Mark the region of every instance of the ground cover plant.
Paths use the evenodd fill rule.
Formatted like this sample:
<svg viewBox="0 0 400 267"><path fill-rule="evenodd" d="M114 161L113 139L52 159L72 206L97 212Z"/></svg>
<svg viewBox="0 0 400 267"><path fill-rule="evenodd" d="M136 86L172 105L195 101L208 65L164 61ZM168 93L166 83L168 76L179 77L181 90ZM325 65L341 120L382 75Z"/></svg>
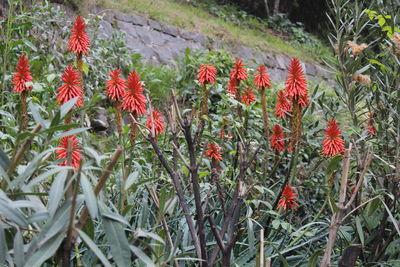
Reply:
<svg viewBox="0 0 400 267"><path fill-rule="evenodd" d="M140 62L140 55L131 55L124 45L123 36L116 34L111 40L102 40L97 30L100 17L93 15L68 19L64 13L45 2L35 8L24 10L21 1L9 1L8 13L2 21L1 66L2 72L0 118L0 264L6 266L348 266L398 266L400 254L399 203L400 162L399 81L400 31L398 24L399 3L384 5L377 1L366 5L358 2L335 0L330 3L331 43L336 55L325 62L335 76L334 95L318 84L311 85L304 74L301 60L293 57L287 67L287 79L283 85L271 81L266 66L251 67L242 59L233 59L225 51L187 52L178 62L178 69L148 66ZM92 125L98 110L107 109L111 126L101 132Z"/></svg>

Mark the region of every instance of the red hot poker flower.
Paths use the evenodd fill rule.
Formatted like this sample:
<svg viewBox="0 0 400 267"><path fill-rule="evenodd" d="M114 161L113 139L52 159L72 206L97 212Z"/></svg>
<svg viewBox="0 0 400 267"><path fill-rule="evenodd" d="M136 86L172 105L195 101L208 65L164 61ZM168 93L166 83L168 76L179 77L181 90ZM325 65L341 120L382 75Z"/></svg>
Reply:
<svg viewBox="0 0 400 267"><path fill-rule="evenodd" d="M125 80L119 76L120 72L120 69L115 69L117 70L112 70L109 75L111 78L110 80L106 81L107 86L106 87L106 93L109 98L115 101L122 101L123 96L125 92L126 85L125 84Z"/></svg>
<svg viewBox="0 0 400 267"><path fill-rule="evenodd" d="M286 185L282 193L281 199L279 200L277 208L278 209L282 207L285 212L287 208L288 209L296 210L299 205L294 201L294 200L297 195L292 188L288 185Z"/></svg>
<svg viewBox="0 0 400 267"><path fill-rule="evenodd" d="M289 68L289 74L285 83L286 85L285 89L287 97L297 101L303 107L308 104L306 97L308 93L307 85L302 68L300 61L296 58L292 58Z"/></svg>
<svg viewBox="0 0 400 267"><path fill-rule="evenodd" d="M76 104L77 107L81 107L83 104L83 91L81 87L80 88L81 83L80 76L79 72L71 66L68 66L66 70L63 74L62 76L62 80L65 84L58 88L57 101L58 104L61 105L76 97L78 97Z"/></svg>
<svg viewBox="0 0 400 267"><path fill-rule="evenodd" d="M371 136L375 135L377 131L374 125L375 121L373 117L373 114L369 114L368 116L367 125L367 130L369 135Z"/></svg>
<svg viewBox="0 0 400 267"><path fill-rule="evenodd" d="M231 72L230 77L230 79L234 79L238 81L244 80L243 81L247 80L247 70L242 67L247 65L245 64L243 64L242 60L241 60L237 58L235 64L234 63L234 68Z"/></svg>
<svg viewBox="0 0 400 267"><path fill-rule="evenodd" d="M152 115L148 114L148 118L146 122L146 124L147 128L152 129L154 129L154 134L157 135L163 132L164 130L164 121L160 112L156 110L153 110Z"/></svg>
<svg viewBox="0 0 400 267"><path fill-rule="evenodd" d="M208 144L209 149L205 152L207 157L212 159L216 161L218 161L222 160L222 155L220 154L221 148L221 147L216 144Z"/></svg>
<svg viewBox="0 0 400 267"><path fill-rule="evenodd" d="M247 86L244 90L244 92L242 96L242 102L246 104L248 106L253 102L256 100L254 93L255 92L248 87Z"/></svg>
<svg viewBox="0 0 400 267"><path fill-rule="evenodd" d="M215 81L216 73L216 68L211 65L213 64L208 64L204 65L200 65L200 70L198 70L198 74L197 78L199 83L203 85L216 82Z"/></svg>
<svg viewBox="0 0 400 267"><path fill-rule="evenodd" d="M274 149L276 151L283 151L285 148L283 131L281 127L277 124L276 123L270 136L270 142L272 149Z"/></svg>
<svg viewBox="0 0 400 267"><path fill-rule="evenodd" d="M13 90L18 93L22 93L23 91L32 89L32 86L28 87L27 88L26 83L32 81L32 77L30 72L29 71L30 69L28 59L25 54L22 54L19 58L18 64L17 64L16 68L17 72L13 74L13 83L14 85Z"/></svg>
<svg viewBox="0 0 400 267"><path fill-rule="evenodd" d="M84 54L88 55L89 51L90 44L88 35L85 32L85 25L83 20L81 16L78 16L75 21L73 26L72 33L70 37L69 46L69 50L74 52L77 54Z"/></svg>
<svg viewBox="0 0 400 267"><path fill-rule="evenodd" d="M56 154L58 154L56 158L59 159L63 159L65 160L57 165L62 166L71 166L76 169L79 168L80 164L81 156L78 141L76 136L72 135L73 136L68 136L64 137L59 140L60 145L58 146L59 150L56 150ZM71 152L71 165L68 164L68 155L69 143L72 142Z"/></svg>
<svg viewBox="0 0 400 267"><path fill-rule="evenodd" d="M258 89L267 87L269 88L271 87L270 78L266 71L266 69L264 65L260 65L259 69L255 69L258 71L255 75L254 82Z"/></svg>
<svg viewBox="0 0 400 267"><path fill-rule="evenodd" d="M143 91L142 82L141 82L137 72L133 70L129 75L127 82L127 86L128 90L125 91L123 99L123 109L130 112L135 113L138 115L142 115L146 113L146 110L145 105L147 101L146 100L144 94L143 96Z"/></svg>
<svg viewBox="0 0 400 267"><path fill-rule="evenodd" d="M288 113L292 111L292 107L291 104L290 99L287 99L284 92L283 91L279 91L278 94L278 101L276 104L276 109L275 111L276 117L280 118L284 118L287 117Z"/></svg>
<svg viewBox="0 0 400 267"><path fill-rule="evenodd" d="M324 157L330 157L342 152L345 150L344 144L345 142L341 137L340 139L341 133L341 131L337 124L336 120L333 119L329 121L328 129L327 127L325 136L328 138L323 141L323 146L322 153Z"/></svg>
<svg viewBox="0 0 400 267"><path fill-rule="evenodd" d="M236 98L237 90L237 81L234 79L230 79L229 82L227 89L227 94L233 96L231 97Z"/></svg>

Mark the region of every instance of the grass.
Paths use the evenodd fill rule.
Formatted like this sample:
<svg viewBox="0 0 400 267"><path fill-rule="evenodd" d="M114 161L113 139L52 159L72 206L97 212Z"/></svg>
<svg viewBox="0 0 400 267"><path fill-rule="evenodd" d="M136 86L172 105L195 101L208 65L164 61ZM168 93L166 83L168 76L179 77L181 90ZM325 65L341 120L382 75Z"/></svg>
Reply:
<svg viewBox="0 0 400 267"><path fill-rule="evenodd" d="M321 56L329 56L330 54L328 47L323 47L316 51L315 48L304 45L288 43L283 39L268 32L265 24L251 17L243 19L243 24L239 25L229 22L211 13L204 9L188 4L183 0L121 0L117 1L111 0L85 0L86 3L93 4L99 4L106 8L115 9L124 12L128 12L132 13L156 20L160 22L191 31L200 32L212 39L219 39L228 43L236 43L248 46L261 51L268 51L274 54L283 54L293 57L297 57L304 61L312 63L321 62Z"/></svg>

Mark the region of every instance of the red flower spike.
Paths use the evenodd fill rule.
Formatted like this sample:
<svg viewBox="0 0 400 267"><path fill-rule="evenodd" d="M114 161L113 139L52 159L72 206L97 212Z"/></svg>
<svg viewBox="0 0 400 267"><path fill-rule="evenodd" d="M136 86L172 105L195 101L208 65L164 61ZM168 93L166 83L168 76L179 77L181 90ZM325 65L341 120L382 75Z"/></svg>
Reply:
<svg viewBox="0 0 400 267"><path fill-rule="evenodd" d="M342 152L346 149L344 145L345 141L341 138L340 139L341 133L341 131L337 124L336 120L331 120L330 119L328 129L327 127L325 136L328 138L323 141L323 146L322 153L324 157L330 157Z"/></svg>
<svg viewBox="0 0 400 267"><path fill-rule="evenodd" d="M289 74L285 83L286 85L285 89L286 93L286 97L298 101L302 108L307 105L309 101L307 96L308 92L306 80L304 75L300 61L296 58L292 58L290 65L288 70Z"/></svg>
<svg viewBox="0 0 400 267"><path fill-rule="evenodd" d="M377 131L374 125L375 121L373 117L373 114L369 114L368 116L367 125L367 130L369 135L371 136L375 135Z"/></svg>
<svg viewBox="0 0 400 267"><path fill-rule="evenodd" d="M247 86L244 90L242 97L242 102L246 104L248 106L253 102L257 99L256 98L254 94L254 91L252 90L248 87Z"/></svg>
<svg viewBox="0 0 400 267"><path fill-rule="evenodd" d="M274 127L270 136L270 140L271 148L278 152L280 151L284 151L285 147L283 131L281 127L277 124Z"/></svg>
<svg viewBox="0 0 400 267"><path fill-rule="evenodd" d="M299 206L294 200L297 195L292 188L288 185L286 185L282 193L281 199L279 200L277 208L278 209L282 207L285 212L287 208L288 209L296 210L298 207Z"/></svg>
<svg viewBox="0 0 400 267"><path fill-rule="evenodd" d="M205 65L200 65L200 70L198 70L198 74L197 78L199 83L203 85L213 83L215 82L216 72L217 72L215 67L212 66L212 64L207 64Z"/></svg>
<svg viewBox="0 0 400 267"><path fill-rule="evenodd" d="M138 115L142 115L146 113L146 109L145 105L147 102L144 95L143 94L143 90L142 83L136 71L132 71L129 75L127 82L127 89L124 94L123 99L123 109L129 112L135 113Z"/></svg>
<svg viewBox="0 0 400 267"><path fill-rule="evenodd" d="M65 72L64 72L62 76L62 80L65 84L58 88L57 101L58 104L61 105L76 97L78 97L78 99L75 105L80 108L83 104L83 91L81 87L80 88L81 82L79 71L72 67L73 66L68 66Z"/></svg>
<svg viewBox="0 0 400 267"><path fill-rule="evenodd" d="M254 82L258 89L267 87L269 88L271 87L271 83L270 78L266 71L266 69L264 65L260 65L259 69L255 69L258 71L255 75Z"/></svg>
<svg viewBox="0 0 400 267"><path fill-rule="evenodd" d="M216 161L218 161L222 160L222 155L220 154L221 148L221 147L215 144L208 144L209 149L205 152L205 153L207 157Z"/></svg>
<svg viewBox="0 0 400 267"><path fill-rule="evenodd" d="M284 92L283 91L279 91L278 94L278 102L276 103L276 107L275 111L276 117L281 118L283 118L287 117L288 113L292 111L292 108L290 99L287 99Z"/></svg>
<svg viewBox="0 0 400 267"><path fill-rule="evenodd" d="M297 100L300 106L303 107L307 106L309 103L310 102L309 97L308 95L304 95L300 96Z"/></svg>
<svg viewBox="0 0 400 267"><path fill-rule="evenodd" d="M164 130L164 121L160 112L156 110L153 110L152 114L148 114L148 118L146 122L146 124L147 128L152 129L154 129L155 136L163 132Z"/></svg>
<svg viewBox="0 0 400 267"><path fill-rule="evenodd" d="M230 79L229 82L227 89L227 94L233 96L231 97L236 98L237 90L237 81L234 79Z"/></svg>
<svg viewBox="0 0 400 267"><path fill-rule="evenodd" d="M56 154L58 154L56 158L59 159L63 159L65 160L57 165L62 166L71 166L76 169L79 168L80 164L81 156L78 141L76 136L72 135L73 136L68 136L64 137L59 140L60 145L58 146L59 150L56 150ZM68 152L70 140L72 143L71 165L68 165Z"/></svg>
<svg viewBox="0 0 400 267"><path fill-rule="evenodd" d="M238 81L244 80L243 81L247 80L247 70L242 67L247 65L245 64L243 64L242 60L241 60L237 58L235 64L234 63L234 68L231 72L230 77L231 80L234 79Z"/></svg>
<svg viewBox="0 0 400 267"><path fill-rule="evenodd" d="M117 70L112 70L109 75L111 78L110 80L106 81L107 86L106 87L106 93L109 98L115 101L122 101L123 96L125 92L126 85L125 84L125 80L119 76L120 72L120 69L115 69Z"/></svg>
<svg viewBox="0 0 400 267"><path fill-rule="evenodd" d="M32 89L32 86L27 87L25 83L32 81L32 77L30 72L29 71L30 69L28 59L25 54L21 54L19 58L16 68L17 72L13 74L13 83L14 85L13 90L18 93L22 93L24 91Z"/></svg>
<svg viewBox="0 0 400 267"><path fill-rule="evenodd" d="M89 54L89 50L90 44L88 35L85 32L85 25L83 20L81 16L78 16L75 21L73 26L72 33L70 37L69 46L69 50L74 52L77 54L84 54L88 55Z"/></svg>

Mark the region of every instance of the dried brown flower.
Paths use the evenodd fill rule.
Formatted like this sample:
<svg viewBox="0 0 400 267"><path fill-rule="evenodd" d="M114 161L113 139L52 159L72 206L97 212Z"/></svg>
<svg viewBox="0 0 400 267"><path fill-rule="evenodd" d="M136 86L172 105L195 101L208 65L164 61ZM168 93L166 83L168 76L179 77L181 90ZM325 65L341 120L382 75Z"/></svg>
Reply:
<svg viewBox="0 0 400 267"><path fill-rule="evenodd" d="M356 56L360 54L361 54L362 51L368 47L369 46L365 43L363 43L359 45L357 43L350 41L348 41L347 44L350 49L351 47L352 54Z"/></svg>

